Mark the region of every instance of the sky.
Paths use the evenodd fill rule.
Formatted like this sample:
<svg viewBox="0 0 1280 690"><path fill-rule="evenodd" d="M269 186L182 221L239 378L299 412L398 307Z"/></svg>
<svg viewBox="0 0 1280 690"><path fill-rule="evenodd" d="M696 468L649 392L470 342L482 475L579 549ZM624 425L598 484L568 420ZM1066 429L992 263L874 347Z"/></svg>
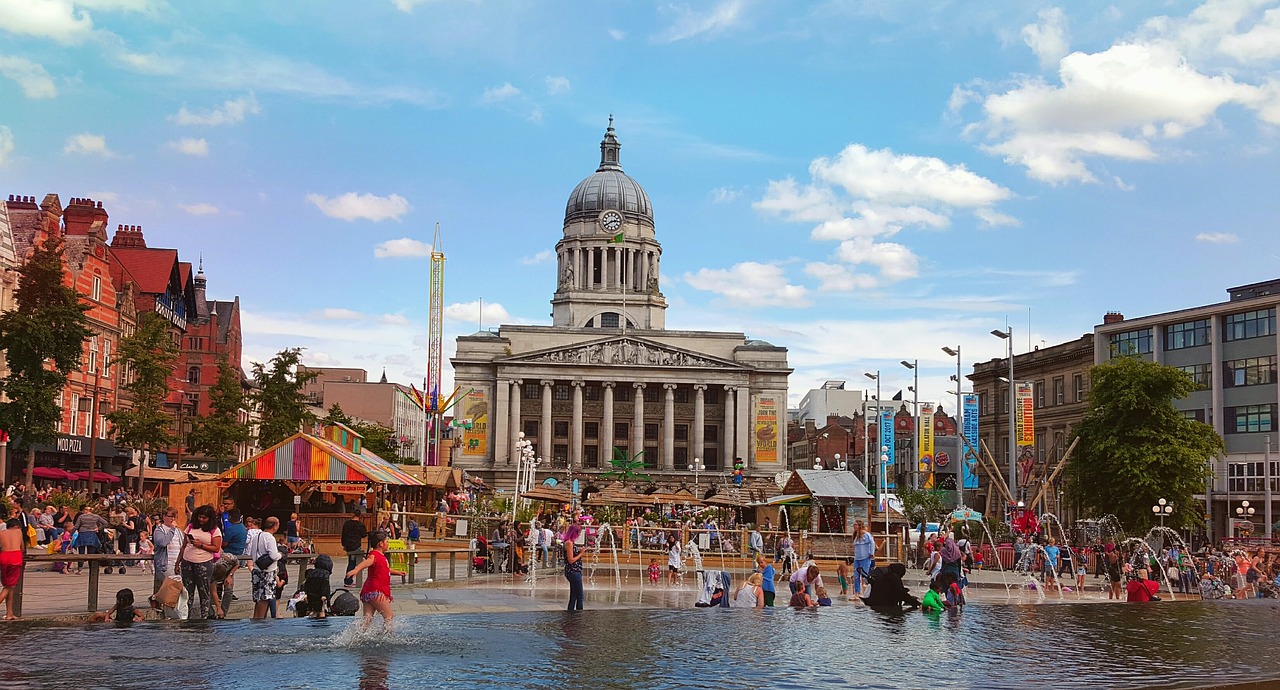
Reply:
<svg viewBox="0 0 1280 690"><path fill-rule="evenodd" d="M504 323L549 324L565 201L577 182L594 171L609 114L614 115L623 168L647 190L655 210L669 328L739 331L789 349L791 403L828 378L874 388L864 373L881 371L885 398L912 383L900 360L919 360L921 399L949 401L956 361L940 348L960 346L964 370L1006 352L991 330L1013 327L1015 353L1076 339L1114 310L1135 317L1224 300L1227 287L1279 277L1280 0L993 3L916 0L642 2L614 0L559 2L400 0L191 3L160 0L0 0L0 194L102 199L113 224L142 225L149 245L177 248L185 261L203 260L212 299L241 298L246 363L298 345L313 366L355 366L406 384L425 377L430 243L439 222L445 255L445 359L459 336Z"/></svg>

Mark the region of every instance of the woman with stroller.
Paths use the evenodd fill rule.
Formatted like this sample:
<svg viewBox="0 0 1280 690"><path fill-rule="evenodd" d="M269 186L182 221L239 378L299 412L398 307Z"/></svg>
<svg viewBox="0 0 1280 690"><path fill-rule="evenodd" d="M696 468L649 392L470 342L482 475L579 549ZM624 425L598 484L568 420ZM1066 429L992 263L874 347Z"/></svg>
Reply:
<svg viewBox="0 0 1280 690"><path fill-rule="evenodd" d="M214 509L212 505L202 505L195 510L185 531L185 543L179 562L184 587L187 591L189 602L194 602L198 593L200 601L199 614L201 618L213 619L217 612L210 592L213 566L222 548L222 535ZM196 606L190 605L189 620L196 614Z"/></svg>

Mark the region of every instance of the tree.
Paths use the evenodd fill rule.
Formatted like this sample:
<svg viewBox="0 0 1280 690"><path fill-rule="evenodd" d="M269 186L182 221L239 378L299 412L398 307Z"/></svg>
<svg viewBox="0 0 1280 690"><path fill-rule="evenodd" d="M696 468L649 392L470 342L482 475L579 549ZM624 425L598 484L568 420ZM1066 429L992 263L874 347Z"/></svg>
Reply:
<svg viewBox="0 0 1280 690"><path fill-rule="evenodd" d="M115 440L125 447L155 453L169 445L173 439L169 429L173 418L164 411L164 402L170 391L170 381L178 354L178 348L170 335L168 323L156 312L144 312L134 333L119 342L115 362L121 365L121 375L129 371L131 380L121 386L133 395L132 409L117 409L108 414L107 419L113 424ZM142 487L145 474L145 461L139 470L139 487Z"/></svg>
<svg viewBox="0 0 1280 690"><path fill-rule="evenodd" d="M279 352L265 364L254 362L252 369L258 387L251 397L260 412L261 420L259 424L258 441L260 447L268 448L282 441L316 420L301 392L304 385L318 376L318 372L310 371L299 373L295 369L301 361L302 348L288 348Z"/></svg>
<svg viewBox="0 0 1280 690"><path fill-rule="evenodd" d="M67 382L69 373L80 367L85 342L92 334L87 324L87 309L74 289L65 285L61 240L51 236L37 249L19 270L19 284L15 294L17 308L0 316L0 349L4 350L10 373L0 386L7 399L0 403L0 426L10 435L15 457L25 451L27 455L25 485L32 488L35 454L32 445L54 443L62 414L58 401ZM0 481L8 470L0 466Z"/></svg>
<svg viewBox="0 0 1280 690"><path fill-rule="evenodd" d="M649 476L640 471L644 469L644 463L642 457L645 451L641 450L631 457L625 449L614 447L613 452L613 458L609 461L614 470L600 474L601 478L618 480L625 484L636 482L653 482Z"/></svg>
<svg viewBox="0 0 1280 690"><path fill-rule="evenodd" d="M349 416L348 417L338 403L334 403L329 409L325 417L320 420L322 424L326 425L341 424L350 427L353 421Z"/></svg>
<svg viewBox="0 0 1280 690"><path fill-rule="evenodd" d="M909 524L918 524L916 553L918 558L923 556L925 535L928 530L928 523L933 522L941 523L948 512L942 498L942 491L938 489L922 489L918 490L907 487L899 488L898 495L903 507L903 513Z"/></svg>
<svg viewBox="0 0 1280 690"><path fill-rule="evenodd" d="M1152 521L1151 507L1162 497L1173 503L1172 526L1190 526L1202 521L1201 503L1193 499L1194 494L1202 492L1211 474L1209 459L1225 450L1223 440L1209 425L1187 418L1171 404L1196 390L1192 376L1178 369L1132 357L1120 357L1091 368L1092 387L1085 416L1072 435L1080 441L1070 462L1067 487L1073 499L1098 514L1112 513L1127 525L1146 525Z"/></svg>
<svg viewBox="0 0 1280 690"><path fill-rule="evenodd" d="M248 442L252 435L248 425L240 421L239 413L245 406L245 397L242 386L241 373L238 367L232 365L224 355L218 360L218 377L216 383L209 391L210 412L208 416L196 419L186 444L190 451L202 453L217 460L234 458L237 445Z"/></svg>
<svg viewBox="0 0 1280 690"><path fill-rule="evenodd" d="M398 445L394 438L394 431L390 428L374 422L355 421L346 425L361 436L363 448L389 462L402 462L397 449Z"/></svg>

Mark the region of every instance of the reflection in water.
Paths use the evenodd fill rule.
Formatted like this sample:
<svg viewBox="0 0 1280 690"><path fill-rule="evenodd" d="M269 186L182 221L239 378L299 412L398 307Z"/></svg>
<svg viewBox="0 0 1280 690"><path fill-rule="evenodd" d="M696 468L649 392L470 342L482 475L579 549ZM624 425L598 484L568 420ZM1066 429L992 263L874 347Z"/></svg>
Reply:
<svg viewBox="0 0 1280 690"><path fill-rule="evenodd" d="M373 652L360 655L360 671L359 690L389 690L388 678L389 674L389 658L380 652Z"/></svg>

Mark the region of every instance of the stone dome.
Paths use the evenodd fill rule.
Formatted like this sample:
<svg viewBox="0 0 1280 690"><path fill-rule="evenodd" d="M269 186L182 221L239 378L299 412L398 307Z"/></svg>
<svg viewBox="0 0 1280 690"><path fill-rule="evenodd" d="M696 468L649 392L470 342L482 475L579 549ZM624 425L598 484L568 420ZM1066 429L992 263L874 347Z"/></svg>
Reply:
<svg viewBox="0 0 1280 690"><path fill-rule="evenodd" d="M625 216L653 225L652 207L648 195L640 185L622 170L619 159L620 142L616 139L611 117L610 123L601 145L601 162L596 172L581 181L570 194L565 211L565 224L581 219L594 220L602 211L610 209L621 211Z"/></svg>

